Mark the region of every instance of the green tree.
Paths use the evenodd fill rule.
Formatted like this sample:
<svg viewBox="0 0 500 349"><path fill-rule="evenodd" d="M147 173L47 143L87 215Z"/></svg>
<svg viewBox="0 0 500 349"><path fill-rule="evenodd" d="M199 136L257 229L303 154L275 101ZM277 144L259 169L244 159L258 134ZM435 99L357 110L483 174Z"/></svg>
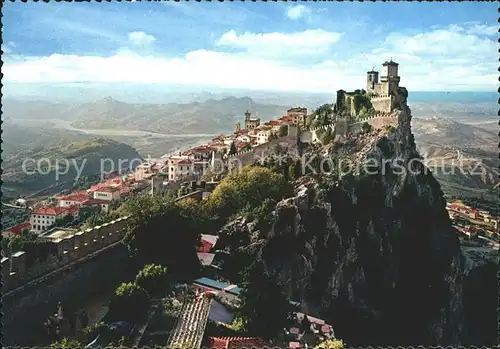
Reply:
<svg viewBox="0 0 500 349"><path fill-rule="evenodd" d="M209 212L213 215L218 215L219 217L228 218L246 208L252 209L261 205L267 197L277 201L290 194L292 189L290 183L287 182L284 176L264 167L258 166L244 167L241 172L231 174L223 179L210 195L206 201L206 205Z"/></svg>
<svg viewBox="0 0 500 349"><path fill-rule="evenodd" d="M257 261L247 270L243 289L241 296L242 302L241 306L236 315L241 317L245 324L249 332L253 335L262 337L266 339L273 339L286 325L290 306L289 301L283 292L282 288L278 285L267 275L261 262Z"/></svg>
<svg viewBox="0 0 500 349"><path fill-rule="evenodd" d="M320 138L323 145L327 145L328 144L334 140L335 136L333 129L330 127L329 127L321 134L321 138Z"/></svg>
<svg viewBox="0 0 500 349"><path fill-rule="evenodd" d="M333 104L323 104L314 111L313 114L324 122L326 123L324 124L331 122L331 121L333 114Z"/></svg>
<svg viewBox="0 0 500 349"><path fill-rule="evenodd" d="M315 346L314 349L342 349L344 346L344 344L342 340L330 339L332 340L327 340Z"/></svg>
<svg viewBox="0 0 500 349"><path fill-rule="evenodd" d="M163 295L167 290L168 281L167 276L167 268L159 265L152 264L148 264L141 270L139 272L136 277L136 284L148 291L151 296L156 296Z"/></svg>
<svg viewBox="0 0 500 349"><path fill-rule="evenodd" d="M50 345L50 348L57 349L81 349L85 348L85 345L78 341L74 339L69 339L65 337L65 338L55 342Z"/></svg>
<svg viewBox="0 0 500 349"><path fill-rule="evenodd" d="M250 150L252 149L251 145L248 143L246 144L242 147L241 151L245 151Z"/></svg>
<svg viewBox="0 0 500 349"><path fill-rule="evenodd" d="M130 282L128 283L122 283L117 289L110 302L110 311L114 319L119 321L121 320L136 324L142 322L146 319L148 314L150 297L147 291L135 283Z"/></svg>
<svg viewBox="0 0 500 349"><path fill-rule="evenodd" d="M281 125L279 128L278 133L278 137L284 137L288 135L288 125Z"/></svg>
<svg viewBox="0 0 500 349"><path fill-rule="evenodd" d="M364 133L368 133L372 131L373 127L367 122L364 122L362 126L362 130Z"/></svg>
<svg viewBox="0 0 500 349"><path fill-rule="evenodd" d="M235 143L233 142L231 142L230 149L228 155L233 155L237 153L237 149Z"/></svg>
<svg viewBox="0 0 500 349"><path fill-rule="evenodd" d="M171 275L175 277L184 277L188 279L196 276L201 267L196 252L201 233L208 233L212 225L204 212L204 206L196 201L187 199L176 203L168 197L146 195L137 197L125 203L124 210L130 217L127 223L127 232L125 240L131 252L135 254L146 264L153 263L162 265L167 267Z"/></svg>

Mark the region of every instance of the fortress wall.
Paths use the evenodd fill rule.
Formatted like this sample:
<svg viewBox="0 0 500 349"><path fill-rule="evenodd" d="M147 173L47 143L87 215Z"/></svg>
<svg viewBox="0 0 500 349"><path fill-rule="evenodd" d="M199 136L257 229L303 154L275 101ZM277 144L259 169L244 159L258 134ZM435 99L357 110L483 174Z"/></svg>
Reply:
<svg viewBox="0 0 500 349"><path fill-rule="evenodd" d="M43 322L48 315L53 312L59 300L64 304L80 304L111 282L119 282L121 278L120 273L121 262L128 256L127 246L121 242L126 232L126 225L128 217L123 217L98 227L78 232L72 235L54 242L54 253L48 255L44 261L37 260L28 268L26 264L27 253L19 252L13 255L11 259L7 258L2 259L3 291L3 322L4 340L6 345L14 345L33 346L39 344L31 341L44 336ZM30 329L30 334L26 335L26 328Z"/></svg>
<svg viewBox="0 0 500 349"><path fill-rule="evenodd" d="M7 295L2 298L3 304L3 345L8 346L45 347L44 343L40 343L40 338L45 338L46 334L43 323L49 315L53 314L59 301L64 305L68 315L79 308L92 297L99 296L103 291L115 286L124 280L123 265L127 259L128 253L126 244L119 243L110 247L106 252L96 254L94 258L90 259L84 263L78 263L72 266L68 265L65 269L57 273L47 275L41 283L32 286L14 294Z"/></svg>
<svg viewBox="0 0 500 349"><path fill-rule="evenodd" d="M355 123L349 125L349 133L358 133L362 131L362 127L365 122L371 125L375 129L380 129L387 125L391 125L397 128L398 120L397 116L389 114L384 113L380 113L370 118L363 119Z"/></svg>
<svg viewBox="0 0 500 349"><path fill-rule="evenodd" d="M381 117L375 118L370 121L369 122L371 126L375 129L379 129L385 127L383 126L391 125L396 127L398 122L398 118L395 116L387 116L385 117Z"/></svg>
<svg viewBox="0 0 500 349"><path fill-rule="evenodd" d="M289 131L287 136L272 140L263 144L253 147L249 150L232 155L227 157L227 163L230 168L234 168L234 166L241 166L250 165L261 159L266 156L271 152L273 152L277 144L288 149L296 147L297 140L298 136L298 127L290 125L289 127Z"/></svg>
<svg viewBox="0 0 500 349"><path fill-rule="evenodd" d="M121 240L125 234L125 225L128 217L123 217L106 224L78 232L63 239L60 239L47 243L55 245L55 253L49 254L45 260L36 259L33 265L27 266L27 252L21 251L16 253L2 263L2 274L8 277L3 278L4 286L3 292L17 292L16 288L22 287L26 284L33 281L47 273L52 272L68 264L81 262L91 254Z"/></svg>
<svg viewBox="0 0 500 349"><path fill-rule="evenodd" d="M197 190L190 193L180 197L174 200L176 202L186 199L193 199L197 201L201 201L203 197L203 191L201 190Z"/></svg>
<svg viewBox="0 0 500 349"><path fill-rule="evenodd" d="M392 108L392 99L389 95L388 97L381 97L371 98L371 102L374 109L379 112L390 112Z"/></svg>

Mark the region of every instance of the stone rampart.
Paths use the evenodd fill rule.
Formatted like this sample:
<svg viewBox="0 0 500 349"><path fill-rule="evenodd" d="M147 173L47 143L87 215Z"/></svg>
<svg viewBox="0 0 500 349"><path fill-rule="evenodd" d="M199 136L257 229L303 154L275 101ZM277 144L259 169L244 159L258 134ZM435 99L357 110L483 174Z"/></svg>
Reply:
<svg viewBox="0 0 500 349"><path fill-rule="evenodd" d="M201 201L203 198L203 190L197 190L182 196L174 200L176 202L187 199L192 199L197 201Z"/></svg>
<svg viewBox="0 0 500 349"><path fill-rule="evenodd" d="M226 159L229 168L234 168L240 166L250 165L269 155L269 153L273 152L275 147L278 145L288 148L288 149L297 147L296 146L298 135L298 128L295 126L289 125L288 132L286 136L278 138L251 148L251 149L231 155L229 155Z"/></svg>
<svg viewBox="0 0 500 349"><path fill-rule="evenodd" d="M8 258L2 259L3 291L4 296L18 292L27 287L28 284L39 282L45 275L62 268L69 264L82 262L92 254L120 241L125 236L126 230L126 222L129 217L122 217L108 223L68 235L63 238L54 240L47 242L54 253L49 253L44 259L36 258L30 258L34 261L28 265L28 252L22 251L17 252Z"/></svg>
<svg viewBox="0 0 500 349"><path fill-rule="evenodd" d="M99 296L106 288L114 287L125 278L123 264L128 255L127 247L122 241L125 234L128 217L124 217L85 231L80 231L49 243L52 253L42 260L35 259L31 265L27 265L28 256L34 251L26 252L22 251L2 260L3 288L2 300L4 345L17 346L41 346L46 335L43 324L47 316L51 315L59 301L71 312L82 306L89 298Z"/></svg>
<svg viewBox="0 0 500 349"><path fill-rule="evenodd" d="M332 123L331 124L319 126L312 128L311 127L308 131L304 131L300 133L300 135L299 139L301 143L314 143L321 142L320 137L319 139L318 134L319 132L328 130L330 127L334 132L335 130L335 125L336 124Z"/></svg>
<svg viewBox="0 0 500 349"><path fill-rule="evenodd" d="M361 119L356 122L349 125L349 133L358 133L362 131L362 127L364 123L368 123L375 129L380 129L387 125L391 125L396 127L398 123L398 117L393 113L378 113L371 117Z"/></svg>

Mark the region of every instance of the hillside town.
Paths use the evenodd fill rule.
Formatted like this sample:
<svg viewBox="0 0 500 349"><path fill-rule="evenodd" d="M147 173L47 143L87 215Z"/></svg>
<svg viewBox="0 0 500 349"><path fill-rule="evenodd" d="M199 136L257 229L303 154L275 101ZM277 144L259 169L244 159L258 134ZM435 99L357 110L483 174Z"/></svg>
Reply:
<svg viewBox="0 0 500 349"><path fill-rule="evenodd" d="M97 253L114 247L125 235L125 224L129 217L120 217L83 230L83 217L108 214L119 207L127 198L136 193L154 196L171 195L176 202L189 197L201 201L208 198L221 179L207 174L215 159L228 160L256 149L261 149L292 136L296 142L306 133L316 132L307 128L308 109L303 107L287 109L285 116L264 123L247 110L242 123L238 122L232 135L216 135L211 141L160 159L148 159L128 173L110 173L105 180L87 188L57 195L29 204L23 198L12 204L28 212L30 219L2 231L3 237L14 238L28 231L53 243L58 257L46 263L40 263L36 271L27 271L25 265L28 252L18 251L9 256L3 254L2 267L9 294L22 291L26 284L42 282L46 271L51 272L60 268L69 268ZM238 285L225 278L221 271L227 264L228 253L220 248L220 237L214 234L201 234L196 253L202 268L201 275L192 282L176 284L165 297L154 297L147 305L147 314L134 324L126 320L113 323L113 331L120 333L119 338L134 346L153 347L160 344L172 348L208 348L221 349L254 347L258 348L273 347L296 349L321 347L322 343L341 341L336 335L334 326L319 317L314 310L305 312L303 300L289 300L286 324L277 336L268 338L237 336L241 331L237 309L241 304L246 285ZM338 137L343 137L359 131L366 122L377 129L394 125L396 118L387 114L396 110L400 102L395 92L399 88L398 64L392 61L385 62L380 84L377 71L367 72L367 91L347 93L341 90L337 92L337 101L332 107L338 117L330 122ZM458 200L447 204L450 219L464 244L499 248L498 218L489 212L468 206ZM62 304L58 304L55 314L47 319L47 330L54 341L71 337L88 338L82 335L83 329L91 325L92 341L85 347L96 348L108 345L110 341L96 329L106 316L106 312L92 315L67 315ZM365 98L373 102L371 110L353 102Z"/></svg>
<svg viewBox="0 0 500 349"><path fill-rule="evenodd" d="M180 183L191 181L200 181L204 172L211 164L215 153L225 155L240 152L261 145L286 134L288 125L296 126L304 125L307 114L307 108L298 107L289 109L284 117L261 124L261 119L251 117L251 113L246 110L243 127L237 122L233 135L217 135L210 143L199 145L162 159L148 159L137 167L130 173L126 174L114 173L106 174L107 180L91 186L86 190L76 190L72 192L58 195L38 201L30 200L28 205L25 199L18 199L14 204L20 209L29 209L29 220L15 225L4 230L2 236L10 236L19 234L26 229L41 234L52 228L67 216L78 217L81 208L94 208L103 213L109 212L111 206L122 201L130 194L149 190L151 193L159 191L164 192L171 188L180 189Z"/></svg>

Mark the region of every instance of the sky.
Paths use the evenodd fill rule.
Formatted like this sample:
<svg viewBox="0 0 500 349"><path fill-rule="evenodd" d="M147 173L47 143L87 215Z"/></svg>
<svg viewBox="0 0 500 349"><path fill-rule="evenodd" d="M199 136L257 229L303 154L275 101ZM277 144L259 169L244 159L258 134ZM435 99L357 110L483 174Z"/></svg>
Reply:
<svg viewBox="0 0 500 349"><path fill-rule="evenodd" d="M391 58L399 64L400 84L413 91L495 91L498 87L498 15L496 3L470 2L449 3L385 2L268 2L264 3L242 2L157 2L67 3L63 2L37 3L8 2L3 5L3 83L6 88L16 86L17 92L34 84L110 84L117 87L127 84L167 84L246 89L332 93L341 88L348 90L366 87L366 71L373 69L379 70L382 63Z"/></svg>

